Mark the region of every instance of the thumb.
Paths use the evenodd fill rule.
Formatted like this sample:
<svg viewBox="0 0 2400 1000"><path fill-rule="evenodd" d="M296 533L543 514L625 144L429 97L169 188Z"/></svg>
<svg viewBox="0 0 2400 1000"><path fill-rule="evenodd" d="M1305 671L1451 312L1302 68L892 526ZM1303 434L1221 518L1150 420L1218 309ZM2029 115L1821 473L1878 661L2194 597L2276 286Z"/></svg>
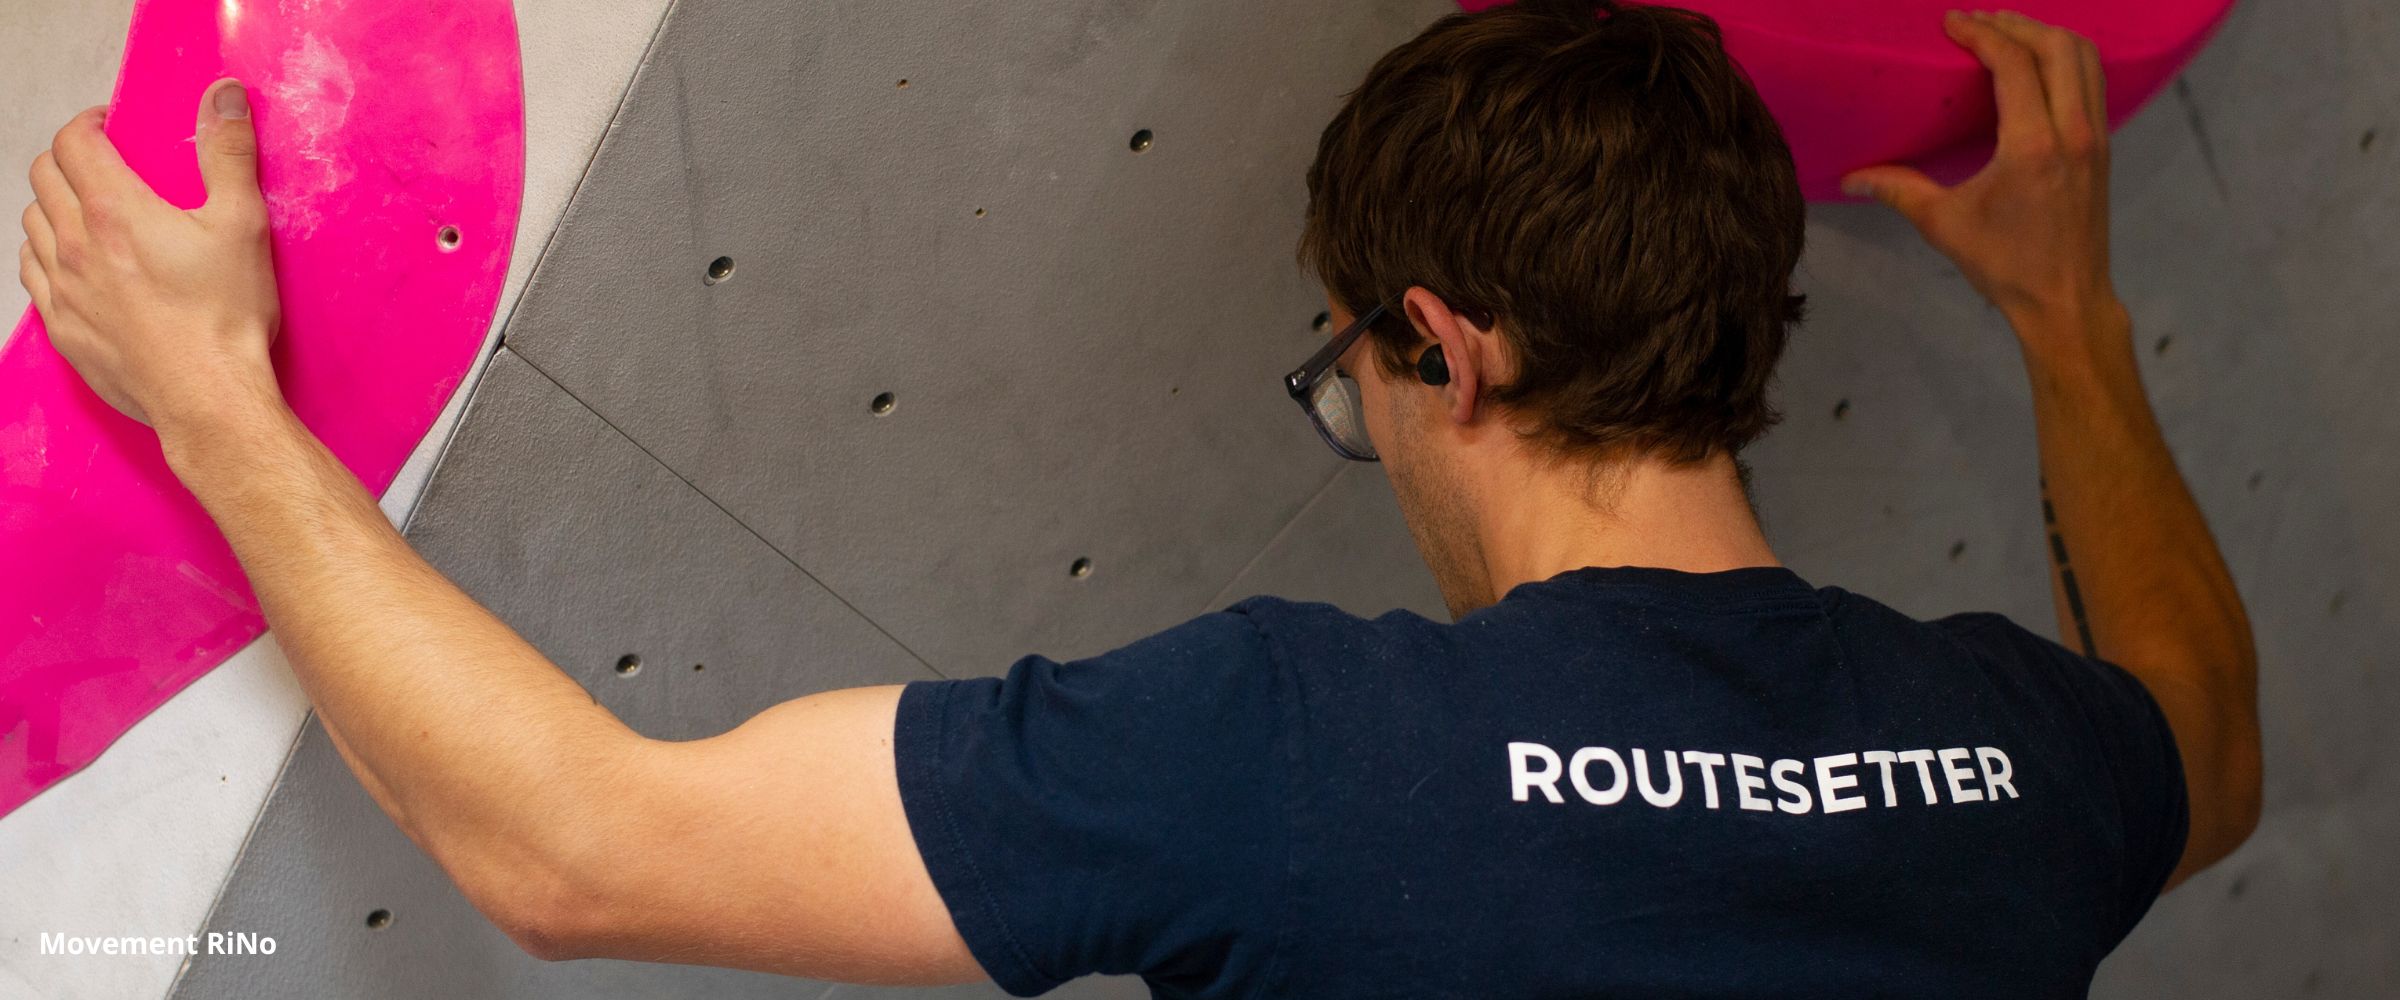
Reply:
<svg viewBox="0 0 2400 1000"><path fill-rule="evenodd" d="M246 91L238 80L219 80L202 95L198 111L197 140L199 169L208 193L207 206L217 206L222 201L240 205L259 201L258 148Z"/></svg>
<svg viewBox="0 0 2400 1000"><path fill-rule="evenodd" d="M1921 227L1933 203L1946 193L1947 189L1918 170L1906 166L1887 165L1862 169L1843 177L1842 190L1853 197L1871 197L1888 205Z"/></svg>

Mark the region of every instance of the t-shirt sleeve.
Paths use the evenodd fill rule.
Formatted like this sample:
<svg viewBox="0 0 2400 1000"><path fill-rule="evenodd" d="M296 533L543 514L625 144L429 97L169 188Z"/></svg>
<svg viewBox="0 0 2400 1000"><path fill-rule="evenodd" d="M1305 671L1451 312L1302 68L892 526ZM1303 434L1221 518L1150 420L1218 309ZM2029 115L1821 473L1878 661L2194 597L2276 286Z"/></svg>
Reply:
<svg viewBox="0 0 2400 1000"><path fill-rule="evenodd" d="M987 973L1012 995L1033 996L1088 973L1142 973L1158 981L1195 986L1257 968L1272 948L1271 922L1284 854L1284 737L1278 672L1258 627L1244 613L1212 613L1103 655L1062 663L1036 656L1023 657L1001 678L911 683L901 697L894 737L899 787L914 839L960 933Z"/></svg>
<svg viewBox="0 0 2400 1000"><path fill-rule="evenodd" d="M2120 885L2121 932L2129 932L2160 895L2184 853L2189 823L2187 788L2175 735L2153 696L2138 678L2110 662L2085 656L1998 615L1977 614L1945 619L1954 628L1999 644L2056 691L2083 723L2105 762L2120 813L2127 861Z"/></svg>

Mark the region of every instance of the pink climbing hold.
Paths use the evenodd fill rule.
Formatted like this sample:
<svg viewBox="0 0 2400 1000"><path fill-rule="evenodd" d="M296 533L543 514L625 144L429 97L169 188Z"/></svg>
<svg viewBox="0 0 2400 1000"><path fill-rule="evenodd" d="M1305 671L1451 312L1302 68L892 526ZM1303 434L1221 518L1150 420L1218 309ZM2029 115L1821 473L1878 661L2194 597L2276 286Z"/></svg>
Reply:
<svg viewBox="0 0 2400 1000"><path fill-rule="evenodd" d="M237 76L248 85L258 131L285 322L273 356L292 408L372 491L385 490L474 362L505 280L522 192L524 131L521 69L513 10L508 0L453 0L438 4L328 4L318 0L141 0L135 12L106 130L129 164L166 200L189 209L204 197L191 141L200 93L218 77ZM155 435L98 400L56 353L31 309L0 351L0 815L94 759L133 723L260 634L264 623L242 571L211 522L164 464Z"/></svg>
<svg viewBox="0 0 2400 1000"><path fill-rule="evenodd" d="M1839 178L1852 170L1884 163L1912 163L1945 182L1961 181L1989 159L1997 119L1989 75L1972 55L1946 37L1942 17L1959 3L1933 0L1681 0L1672 4L1709 15L1722 26L1729 54L1745 69L1784 129L1807 197L1822 200L1840 199ZM2108 81L2110 123L2120 124L2153 97L2199 51L2230 8L2233 0L2013 0L2005 8L2079 32L2096 43ZM1468 12L1504 5L1496 0L1461 0Z"/></svg>

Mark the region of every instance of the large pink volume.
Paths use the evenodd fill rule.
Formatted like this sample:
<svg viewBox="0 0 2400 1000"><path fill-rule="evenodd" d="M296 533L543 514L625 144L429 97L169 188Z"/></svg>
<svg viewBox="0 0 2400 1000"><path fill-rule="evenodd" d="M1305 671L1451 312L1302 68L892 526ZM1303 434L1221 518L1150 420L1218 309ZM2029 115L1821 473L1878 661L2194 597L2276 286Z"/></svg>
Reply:
<svg viewBox="0 0 2400 1000"><path fill-rule="evenodd" d="M441 3L343 3L320 0L142 0L135 11L106 129L127 160L164 199L189 209L204 198L192 143L198 98L212 80L235 75L250 86L285 317L274 360L292 408L372 491L384 491L473 364L503 287L523 188L522 64L509 0L447 0ZM30 309L0 352L0 815L93 760L132 724L260 634L265 624L241 569L212 523L163 462L156 436L94 397L56 352Z"/></svg>
<svg viewBox="0 0 2400 1000"><path fill-rule="evenodd" d="M1669 4L1709 14L1722 26L1728 51L1747 72L1782 126L1795 158L1804 192L1810 199L1840 199L1840 177L1853 170L1883 163L1912 163L1945 182L1961 181L1990 156L1997 116L1989 76L1972 56L1945 36L1942 16L1949 9L1977 7L1953 0L1669 0ZM2119 124L2153 97L2198 52L2232 5L2232 0L2012 0L1989 7L2011 10L2083 33L2099 48L2108 81L2110 122ZM1508 0L1460 0L1469 12L1504 5Z"/></svg>

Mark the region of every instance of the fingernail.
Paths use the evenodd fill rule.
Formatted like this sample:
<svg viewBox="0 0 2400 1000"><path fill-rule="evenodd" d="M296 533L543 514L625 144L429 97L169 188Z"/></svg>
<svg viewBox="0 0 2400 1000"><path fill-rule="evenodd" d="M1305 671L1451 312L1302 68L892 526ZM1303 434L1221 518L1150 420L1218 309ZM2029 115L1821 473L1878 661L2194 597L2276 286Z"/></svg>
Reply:
<svg viewBox="0 0 2400 1000"><path fill-rule="evenodd" d="M237 82L220 88L214 98L214 109L219 118L230 120L247 119L250 115L250 108L244 87Z"/></svg>

